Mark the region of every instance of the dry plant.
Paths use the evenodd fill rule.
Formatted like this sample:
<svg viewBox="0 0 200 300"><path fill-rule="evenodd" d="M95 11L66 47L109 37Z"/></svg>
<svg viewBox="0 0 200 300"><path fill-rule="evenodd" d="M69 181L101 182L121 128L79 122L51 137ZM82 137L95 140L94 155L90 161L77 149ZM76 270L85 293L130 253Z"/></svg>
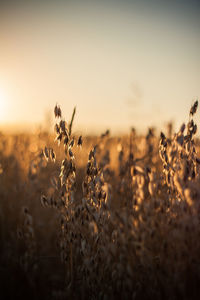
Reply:
<svg viewBox="0 0 200 300"><path fill-rule="evenodd" d="M174 133L172 124L168 124L168 134L161 132L157 138L155 128L149 128L146 136L139 136L133 127L128 137L112 137L108 130L99 137L87 137L77 136L73 131L73 124L76 113L75 107L69 122L65 121L60 106L56 105L54 110L56 122L55 127L55 139L51 134L39 132L33 136L1 136L0 149L0 194L1 198L0 209L1 228L0 237L3 246L1 250L4 291L12 298L16 289L19 297L58 299L149 299L199 299L200 295L200 186L200 175L199 140L195 137L197 129L194 119L198 106L197 100L190 109L188 123L181 126L178 132ZM8 274L20 274L10 282L12 292L7 282Z"/></svg>

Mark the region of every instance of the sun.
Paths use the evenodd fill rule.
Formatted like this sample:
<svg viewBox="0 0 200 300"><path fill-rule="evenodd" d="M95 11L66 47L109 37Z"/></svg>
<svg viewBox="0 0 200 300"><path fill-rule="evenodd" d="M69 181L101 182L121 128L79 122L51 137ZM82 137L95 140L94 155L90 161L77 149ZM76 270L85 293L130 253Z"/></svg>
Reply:
<svg viewBox="0 0 200 300"><path fill-rule="evenodd" d="M5 121L6 117L6 110L8 103L8 99L4 90L0 87L0 122Z"/></svg>

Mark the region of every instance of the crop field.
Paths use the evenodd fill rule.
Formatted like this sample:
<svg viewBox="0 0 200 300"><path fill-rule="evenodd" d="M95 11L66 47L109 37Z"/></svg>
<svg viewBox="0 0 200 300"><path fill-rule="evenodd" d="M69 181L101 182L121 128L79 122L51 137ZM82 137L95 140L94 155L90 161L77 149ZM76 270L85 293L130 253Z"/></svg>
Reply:
<svg viewBox="0 0 200 300"><path fill-rule="evenodd" d="M38 131L34 134L0 134L0 282L2 299L139 299L200 299L200 140L196 137L197 126L193 118L199 106L196 100L188 113L188 117L176 132L170 123L165 132L160 132L158 128L149 128L145 135L139 135L134 127L126 136L112 136L108 130L100 136L77 136L73 131L74 118L79 119L75 109L70 116L62 116L62 107L56 105L54 109L55 119L54 133Z"/></svg>

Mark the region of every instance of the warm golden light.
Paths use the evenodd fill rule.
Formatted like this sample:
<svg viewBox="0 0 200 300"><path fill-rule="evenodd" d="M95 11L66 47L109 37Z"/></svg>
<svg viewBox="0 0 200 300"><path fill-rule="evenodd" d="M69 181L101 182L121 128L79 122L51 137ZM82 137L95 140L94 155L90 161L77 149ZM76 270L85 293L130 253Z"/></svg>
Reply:
<svg viewBox="0 0 200 300"><path fill-rule="evenodd" d="M1 86L0 87L0 122L5 121L6 119L6 110L8 102L8 99L5 92Z"/></svg>

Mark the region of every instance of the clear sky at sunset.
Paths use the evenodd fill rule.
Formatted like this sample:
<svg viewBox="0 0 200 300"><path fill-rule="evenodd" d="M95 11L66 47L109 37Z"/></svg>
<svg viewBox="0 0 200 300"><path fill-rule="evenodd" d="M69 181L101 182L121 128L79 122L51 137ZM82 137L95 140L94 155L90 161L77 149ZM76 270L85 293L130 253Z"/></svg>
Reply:
<svg viewBox="0 0 200 300"><path fill-rule="evenodd" d="M0 2L0 128L2 123L41 123L44 119L47 112L52 111L56 102L61 105L65 116L69 118L75 104L77 108L76 128L88 132L110 128L113 132L129 130L130 125L142 129L152 125L158 126L169 120L175 120L178 125L185 120L191 104L200 94L200 1L188 0L158 1L154 0L94 1L72 1L28 1L13 5Z"/></svg>

